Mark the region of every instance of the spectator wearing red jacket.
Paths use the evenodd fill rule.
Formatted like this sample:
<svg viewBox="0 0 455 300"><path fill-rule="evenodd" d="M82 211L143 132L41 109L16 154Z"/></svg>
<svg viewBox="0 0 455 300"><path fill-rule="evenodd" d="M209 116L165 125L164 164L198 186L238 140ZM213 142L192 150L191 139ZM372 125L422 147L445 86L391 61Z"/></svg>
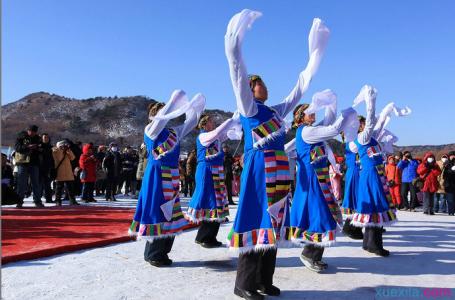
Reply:
<svg viewBox="0 0 455 300"><path fill-rule="evenodd" d="M438 177L441 173L441 169L439 167L436 162L435 156L431 152L427 152L418 167L417 172L420 177L423 181L423 187L421 190L424 195L424 214L434 215L433 209L434 201L434 195L438 190L439 186Z"/></svg>
<svg viewBox="0 0 455 300"><path fill-rule="evenodd" d="M82 153L83 152L79 160L79 166L81 169L81 181L83 184L82 195L82 199L85 203L92 202L96 202L93 196L94 187L96 180L96 170L98 162L94 155L93 146L92 144L84 144Z"/></svg>
<svg viewBox="0 0 455 300"><path fill-rule="evenodd" d="M396 160L394 156L389 156L388 158L388 162L386 166L385 171L387 179L387 183L392 199L392 201L395 207L401 207L401 197L400 193L401 189L401 169L397 167Z"/></svg>

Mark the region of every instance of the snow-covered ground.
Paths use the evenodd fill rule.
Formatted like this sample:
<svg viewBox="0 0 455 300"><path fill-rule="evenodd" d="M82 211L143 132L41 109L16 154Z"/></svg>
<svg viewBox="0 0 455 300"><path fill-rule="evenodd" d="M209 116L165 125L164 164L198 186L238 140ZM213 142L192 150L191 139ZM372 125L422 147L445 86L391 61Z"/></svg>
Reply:
<svg viewBox="0 0 455 300"><path fill-rule="evenodd" d="M47 258L8 264L2 267L2 299L238 299L233 293L237 257L225 248L205 249L194 243L196 231L192 230L177 237L170 255L175 264L167 268L156 268L143 261L144 242L130 242L65 254ZM420 212L399 212L399 222L384 234L385 247L393 253L389 258L378 257L367 253L361 249L361 241L353 241L339 234L337 246L326 249L324 256L329 266L325 273L317 274L305 269L299 259L300 249L279 249L274 282L282 290L281 299L416 299L415 293L421 293L423 298L446 299L450 297L430 297L441 290L424 288L455 288L455 217L439 214L432 216L424 215ZM218 238L224 242L231 224L221 225ZM135 206L135 199L122 198L115 206ZM231 221L236 213L234 206L231 210ZM455 292L444 290L443 293L450 293L455 299ZM106 202L101 202L96 205L113 205Z"/></svg>

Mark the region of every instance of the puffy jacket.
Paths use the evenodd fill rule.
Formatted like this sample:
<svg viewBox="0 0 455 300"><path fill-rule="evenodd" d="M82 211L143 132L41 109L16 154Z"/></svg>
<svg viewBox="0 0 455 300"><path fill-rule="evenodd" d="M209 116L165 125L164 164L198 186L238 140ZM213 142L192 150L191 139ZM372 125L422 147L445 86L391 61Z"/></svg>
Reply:
<svg viewBox="0 0 455 300"><path fill-rule="evenodd" d="M444 182L445 186L444 186L446 194L447 193L455 193L455 160L451 160L444 169Z"/></svg>
<svg viewBox="0 0 455 300"><path fill-rule="evenodd" d="M419 165L418 161L414 160L415 159L408 160L402 159L396 166L402 170L402 182L406 183L410 183L418 176L417 171L417 169Z"/></svg>
<svg viewBox="0 0 455 300"><path fill-rule="evenodd" d="M433 193L437 192L439 186L438 177L441 173L441 169L439 167L436 163L434 156L431 152L427 152L424 157L423 161L418 167L417 171L420 177L420 178L424 179L424 185L422 189L423 192L428 192ZM432 156L434 160L433 164L429 164L426 159Z"/></svg>
<svg viewBox="0 0 455 300"><path fill-rule="evenodd" d="M66 153L61 148L55 147L51 150L53 151L52 153L55 167L59 166L58 170L57 171L56 181L74 181L73 169L72 168L71 161L75 159L75 157L72 151L68 149Z"/></svg>
<svg viewBox="0 0 455 300"><path fill-rule="evenodd" d="M82 154L80 157L79 162L79 166L81 169L85 171L85 178L80 180L82 181L80 182L95 182L96 180L96 170L98 161L97 160L94 156L94 155L88 153L90 149L93 149L91 144L85 144L83 147Z"/></svg>
<svg viewBox="0 0 455 300"><path fill-rule="evenodd" d="M397 167L398 166L394 163L388 163L386 166L385 171L387 179L387 181L389 181L393 180L397 186L398 185L401 184L402 178L401 180L402 173L401 169Z"/></svg>

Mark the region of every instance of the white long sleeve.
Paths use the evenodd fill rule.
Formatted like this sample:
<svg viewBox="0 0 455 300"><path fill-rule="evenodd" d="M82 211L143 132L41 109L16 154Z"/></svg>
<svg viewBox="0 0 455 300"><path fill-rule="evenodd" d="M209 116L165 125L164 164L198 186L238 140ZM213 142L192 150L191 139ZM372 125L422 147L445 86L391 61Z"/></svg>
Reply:
<svg viewBox="0 0 455 300"><path fill-rule="evenodd" d="M367 111L365 126L363 131L359 133L357 138L359 143L363 145L368 144L373 136L374 128L376 124L375 109L375 105L377 93L375 89L370 86L364 86L361 92L354 102L354 105L358 104L364 100L366 104L366 113ZM359 97L363 97L363 99L359 101Z"/></svg>
<svg viewBox="0 0 455 300"><path fill-rule="evenodd" d="M292 139L292 140L285 144L284 148L287 155L292 158L296 157L296 138Z"/></svg>
<svg viewBox="0 0 455 300"><path fill-rule="evenodd" d="M209 132L205 132L200 134L198 137L200 142L203 146L207 146L214 142L215 140L219 140L220 142L221 143L228 139L228 138L227 134L230 129L235 123L235 121L231 118L222 123L222 124L215 129Z"/></svg>
<svg viewBox="0 0 455 300"><path fill-rule="evenodd" d="M159 112L156 116L167 114L165 113L171 112L177 109L181 106L187 104L188 100L184 91L180 90L175 90L172 94L170 100L166 104ZM161 119L157 118L153 118L151 122L146 126L145 130L145 134L152 140L156 138L166 126L170 119L168 118Z"/></svg>
<svg viewBox="0 0 455 300"><path fill-rule="evenodd" d="M177 138L179 141L182 139L195 128L198 122L201 115L205 108L206 99L201 93L197 93L192 99L189 104L185 114L186 118L184 124L181 125L174 128L177 134Z"/></svg>
<svg viewBox="0 0 455 300"><path fill-rule="evenodd" d="M285 118L289 113L293 111L304 94L308 90L310 82L317 71L325 51L330 33L329 29L325 25L322 20L315 18L312 25L308 38L309 42L309 60L306 67L299 75L297 83L288 96L280 104L272 106L282 118Z"/></svg>
<svg viewBox="0 0 455 300"><path fill-rule="evenodd" d="M333 124L326 126L321 125L315 126L307 126L302 129L302 138L305 142L309 144L313 144L325 141L338 135L342 131L345 126L351 122L352 118L356 118L357 114L353 108L349 108L342 111L342 113Z"/></svg>
<svg viewBox="0 0 455 300"><path fill-rule="evenodd" d="M249 85L249 81L246 66L243 60L241 49L244 36L247 29L251 27L255 20L263 14L259 12L245 9L233 16L228 25L225 37L225 52L228 62L231 80L239 113L246 117L254 116L257 112L257 106L254 100L253 94Z"/></svg>

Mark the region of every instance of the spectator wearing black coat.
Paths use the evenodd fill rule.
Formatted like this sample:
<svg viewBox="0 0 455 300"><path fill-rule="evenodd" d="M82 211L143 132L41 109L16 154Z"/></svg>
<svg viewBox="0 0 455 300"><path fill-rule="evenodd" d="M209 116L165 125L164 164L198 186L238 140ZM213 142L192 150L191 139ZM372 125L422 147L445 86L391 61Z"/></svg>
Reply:
<svg viewBox="0 0 455 300"><path fill-rule="evenodd" d="M135 170L137 170L138 161L138 157L134 155L133 150L129 145L124 150L123 154L121 155L122 173L122 179L119 185L119 189L120 191L124 183L125 188L124 189L124 195L129 197L130 191L134 196L135 188Z"/></svg>
<svg viewBox="0 0 455 300"><path fill-rule="evenodd" d="M447 165L444 169L443 178L444 176L444 189L445 189L448 208L448 214L453 216L455 211L455 151L451 151L449 154L449 162L448 160Z"/></svg>
<svg viewBox="0 0 455 300"><path fill-rule="evenodd" d="M27 132L21 132L18 136L15 146L15 160L18 168L17 183L17 191L19 198L17 205L17 208L22 208L23 204L23 200L28 186L29 177L32 185L33 197L34 203L36 207L44 207L41 201L42 190L40 182L40 173L39 169L40 163L40 148L41 140L37 133L39 128L35 125L28 126Z"/></svg>
<svg viewBox="0 0 455 300"><path fill-rule="evenodd" d="M15 192L13 188L13 183L14 179L13 174L13 169L9 163L6 155L2 153L1 156L1 182L2 186L1 193L1 205L8 205L17 204L19 200L19 196Z"/></svg>
<svg viewBox="0 0 455 300"><path fill-rule="evenodd" d="M117 192L117 185L121 174L122 168L122 161L121 156L118 150L118 147L116 143L110 143L109 148L102 163L102 167L106 174L106 201L116 201L115 196Z"/></svg>
<svg viewBox="0 0 455 300"><path fill-rule="evenodd" d="M234 205L235 203L233 202L232 195L232 189L233 173L233 169L232 169L234 162L233 156L231 155L229 151L229 147L226 145L223 146L224 158L224 165L225 183L228 199L229 204Z"/></svg>
<svg viewBox="0 0 455 300"><path fill-rule="evenodd" d="M41 134L41 144L40 146L41 150L40 173L40 179L42 188L46 203L53 203L52 198L52 187L51 187L53 179L51 175L55 167L54 165L54 161L52 153L52 146L50 136L46 133Z"/></svg>

